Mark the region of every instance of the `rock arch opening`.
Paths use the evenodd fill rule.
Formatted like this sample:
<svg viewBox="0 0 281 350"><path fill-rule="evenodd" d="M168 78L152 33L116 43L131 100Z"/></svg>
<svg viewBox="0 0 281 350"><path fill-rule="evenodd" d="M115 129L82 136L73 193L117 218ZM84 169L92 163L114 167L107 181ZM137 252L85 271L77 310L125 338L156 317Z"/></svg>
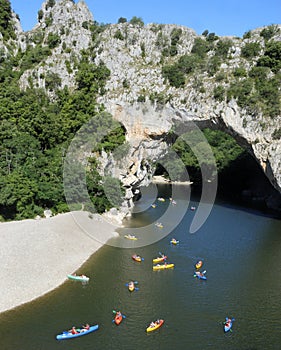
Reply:
<svg viewBox="0 0 281 350"><path fill-rule="evenodd" d="M271 123L266 133L262 129L259 121L254 120L244 125L243 121L246 117L233 100L226 106L205 105L199 110L194 111L178 108L172 105L160 106L149 102L129 104L125 103L119 104L113 103L106 106L115 119L122 123L127 130L126 139L131 144L131 153L127 158L127 162L132 165L123 180L129 187L138 188L145 186L149 183L154 172L156 163L165 155L174 142L172 134L181 135L190 130L194 125L201 130L207 130L213 143L217 143L216 153L218 157L220 177L219 182L219 196L223 193L246 204L265 210L272 210L281 216L281 161L280 157L281 151L280 141L271 138L271 129L275 126ZM224 152L231 156L226 166L221 166L225 161L225 157L221 155L221 143ZM189 170L194 167L192 175L198 183L196 176L199 176L195 165L191 164ZM156 174L165 171L158 166ZM240 145L240 152L235 153ZM204 153L199 145L200 153Z"/></svg>
<svg viewBox="0 0 281 350"><path fill-rule="evenodd" d="M202 131L213 150L216 161L218 173L218 181L217 196L218 200L227 201L239 205L257 209L270 214L281 215L281 195L270 182L268 178L250 151L249 145L246 144L244 140L237 140L226 132L216 128L203 128ZM192 193L196 195L200 194L202 187L202 176L200 168L196 158L189 146L178 140L174 135L170 135L170 142L173 143L172 147L179 155L185 164L187 170L192 184ZM156 164L155 172L155 176L162 176L169 181L169 175L162 162ZM181 174L178 174L178 181L181 181Z"/></svg>

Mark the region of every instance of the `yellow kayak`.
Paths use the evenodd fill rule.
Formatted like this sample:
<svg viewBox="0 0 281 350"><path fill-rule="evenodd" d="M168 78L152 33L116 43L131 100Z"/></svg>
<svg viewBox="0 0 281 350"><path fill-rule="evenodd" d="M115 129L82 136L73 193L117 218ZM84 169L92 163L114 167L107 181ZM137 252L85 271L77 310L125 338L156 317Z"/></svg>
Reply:
<svg viewBox="0 0 281 350"><path fill-rule="evenodd" d="M125 235L124 237L131 240L138 240L136 239L138 238L133 235L128 234L130 235Z"/></svg>
<svg viewBox="0 0 281 350"><path fill-rule="evenodd" d="M151 323L149 327L147 327L146 331L149 332L153 331L159 328L163 325L164 321L164 320L161 319Z"/></svg>
<svg viewBox="0 0 281 350"><path fill-rule="evenodd" d="M167 256L163 255L163 256L155 258L154 260L153 258L153 263L156 263L161 262L167 259Z"/></svg>
<svg viewBox="0 0 281 350"><path fill-rule="evenodd" d="M132 259L138 262L140 262L144 260L144 258L143 258L138 255L134 254L133 256L132 254Z"/></svg>
<svg viewBox="0 0 281 350"><path fill-rule="evenodd" d="M135 289L135 284L132 282L131 281L128 285L128 288L130 292L134 291Z"/></svg>
<svg viewBox="0 0 281 350"><path fill-rule="evenodd" d="M174 264L158 264L154 266L153 265L153 270L159 270L173 268L174 266Z"/></svg>

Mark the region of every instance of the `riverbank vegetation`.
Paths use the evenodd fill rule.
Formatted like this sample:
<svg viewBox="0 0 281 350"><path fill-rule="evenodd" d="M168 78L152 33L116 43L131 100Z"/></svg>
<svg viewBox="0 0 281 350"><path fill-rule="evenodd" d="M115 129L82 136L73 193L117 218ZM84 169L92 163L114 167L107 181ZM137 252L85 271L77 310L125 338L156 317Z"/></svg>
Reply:
<svg viewBox="0 0 281 350"><path fill-rule="evenodd" d="M76 79L78 88L71 92L67 87L59 90L54 82L52 86L56 93L56 98L51 99L45 90L32 87L25 90L20 90L18 81L22 71L22 62L29 61L30 52L28 49L25 53L21 53L21 59L17 60L12 58L1 61L0 80L0 109L1 113L0 134L0 220L16 220L33 217L43 214L44 209L51 209L54 214L68 211L68 207L65 201L63 185L63 163L66 151L75 134L83 124L92 119L101 124L99 118L107 118L109 125L112 118L108 113L104 116L102 106L96 102L96 96L101 93L110 72L103 64L96 65L87 60L87 53L84 53L84 58L77 67ZM104 193L102 184L103 180L97 170L97 163L90 160L87 169L87 183L90 195L98 212L103 212L112 206ZM96 147L96 153L102 150L109 151L124 143L124 129L118 127L106 138L102 139ZM116 180L107 175L106 180L109 184L106 188L111 188L110 183ZM120 202L114 201L117 206Z"/></svg>

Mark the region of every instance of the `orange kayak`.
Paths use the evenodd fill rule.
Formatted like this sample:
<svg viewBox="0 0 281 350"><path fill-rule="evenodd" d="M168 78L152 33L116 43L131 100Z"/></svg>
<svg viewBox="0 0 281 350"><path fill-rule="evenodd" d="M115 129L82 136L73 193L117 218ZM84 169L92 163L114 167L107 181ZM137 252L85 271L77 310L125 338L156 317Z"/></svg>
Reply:
<svg viewBox="0 0 281 350"><path fill-rule="evenodd" d="M152 323L147 327L146 331L149 332L154 331L161 327L163 325L164 321L165 320L161 319L154 322L150 322Z"/></svg>
<svg viewBox="0 0 281 350"><path fill-rule="evenodd" d="M198 269L200 269L202 267L203 263L204 262L200 260L195 264L195 268Z"/></svg>
<svg viewBox="0 0 281 350"><path fill-rule="evenodd" d="M123 317L121 313L119 312L117 312L114 319L115 324L118 325L122 322Z"/></svg>

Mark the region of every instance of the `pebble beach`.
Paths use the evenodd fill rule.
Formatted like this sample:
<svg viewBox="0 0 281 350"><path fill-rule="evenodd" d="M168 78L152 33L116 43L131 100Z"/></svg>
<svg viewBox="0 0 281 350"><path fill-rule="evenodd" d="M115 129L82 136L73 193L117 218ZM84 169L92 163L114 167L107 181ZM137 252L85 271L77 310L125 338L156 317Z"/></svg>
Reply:
<svg viewBox="0 0 281 350"><path fill-rule="evenodd" d="M73 273L109 239L117 235L115 230L117 227L99 215L81 211L62 214L53 217L36 220L26 220L0 223L0 288L1 292L0 307L0 312L6 311L33 300L55 289L67 280L67 274ZM92 230L99 233L97 238L88 233Z"/></svg>

